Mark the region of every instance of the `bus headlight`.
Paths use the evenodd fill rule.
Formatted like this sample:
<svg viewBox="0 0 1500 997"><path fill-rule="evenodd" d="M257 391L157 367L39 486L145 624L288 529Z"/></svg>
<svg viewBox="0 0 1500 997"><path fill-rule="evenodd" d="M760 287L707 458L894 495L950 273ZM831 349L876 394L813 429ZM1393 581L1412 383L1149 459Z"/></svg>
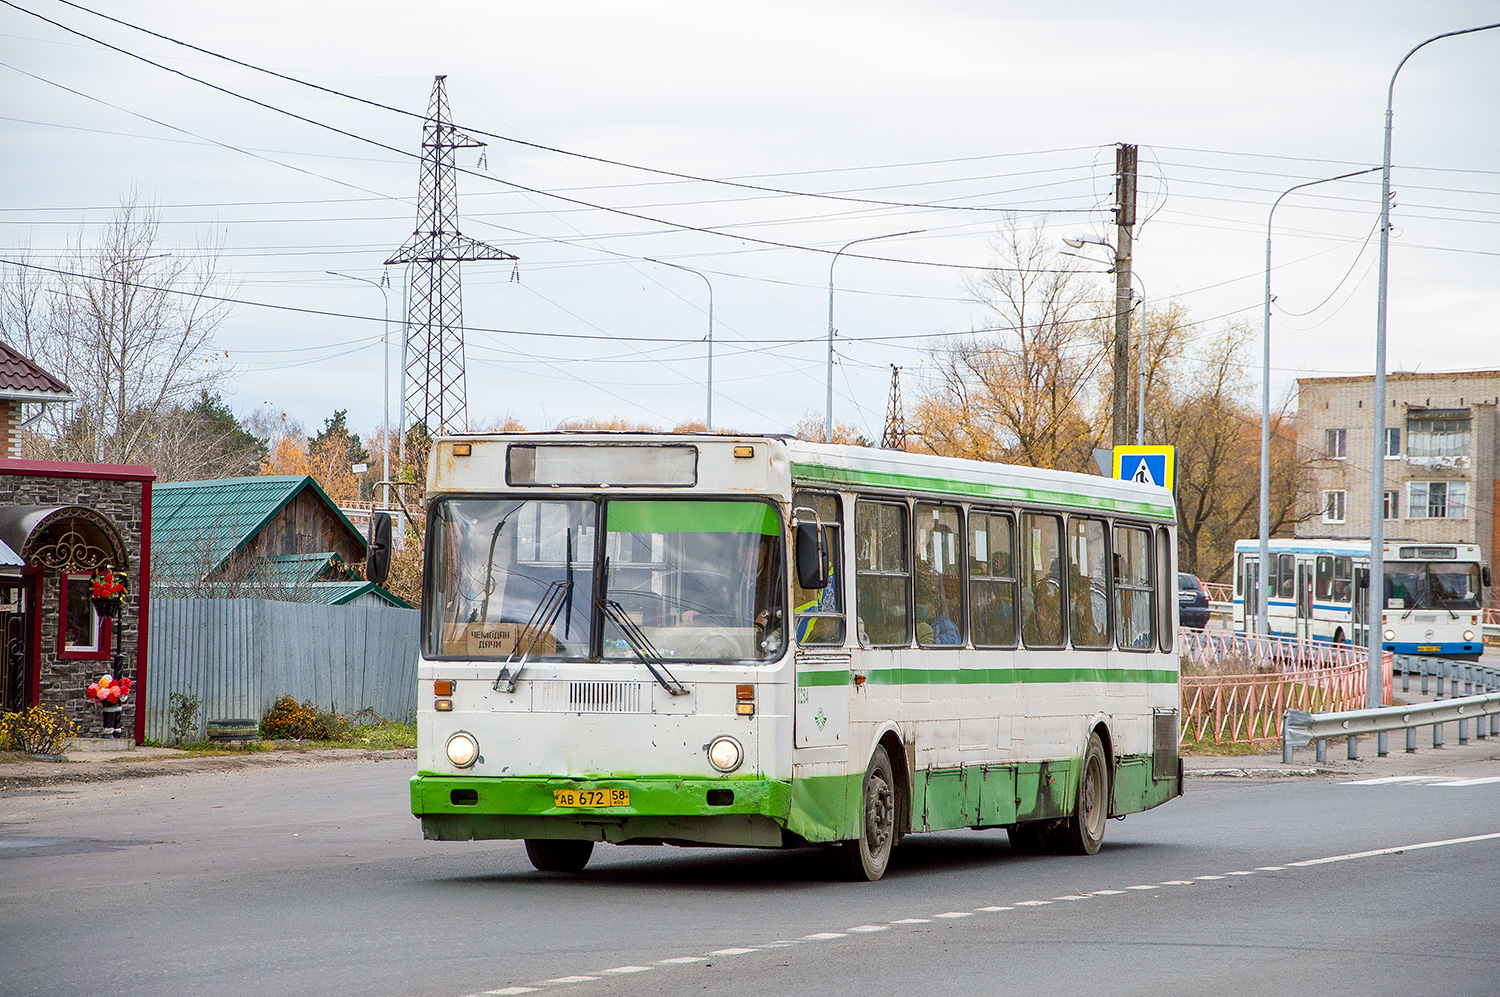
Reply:
<svg viewBox="0 0 1500 997"><path fill-rule="evenodd" d="M1383 636L1385 640L1390 641L1395 640L1395 631L1391 629L1385 629Z"/></svg>
<svg viewBox="0 0 1500 997"><path fill-rule="evenodd" d="M720 736L712 741L707 747L708 758L713 767L724 773L732 772L739 767L742 761L742 752L740 744L734 738L727 736Z"/></svg>
<svg viewBox="0 0 1500 997"><path fill-rule="evenodd" d="M1474 641L1474 632L1471 630L1466 630L1463 634L1463 639L1466 641Z"/></svg>
<svg viewBox="0 0 1500 997"><path fill-rule="evenodd" d="M464 768L472 766L478 758L478 748L477 741L474 736L461 730L449 737L446 747L446 753L450 762L457 767Z"/></svg>

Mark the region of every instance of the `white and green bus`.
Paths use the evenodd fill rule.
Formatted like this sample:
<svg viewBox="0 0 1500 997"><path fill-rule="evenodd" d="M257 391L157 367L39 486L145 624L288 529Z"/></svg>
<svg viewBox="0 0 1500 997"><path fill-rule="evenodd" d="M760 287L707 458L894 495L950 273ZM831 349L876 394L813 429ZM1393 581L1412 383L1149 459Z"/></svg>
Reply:
<svg viewBox="0 0 1500 997"><path fill-rule="evenodd" d="M1091 854L1101 846L1106 819L1146 810L1181 794L1173 496L1161 488L1071 473L769 437L563 433L442 437L430 458L418 713L418 773L411 781L412 806L429 840L524 839L530 861L544 871L582 870L596 842L773 847L830 845L853 878L879 879L903 834L959 828L1006 828L1016 849Z"/></svg>

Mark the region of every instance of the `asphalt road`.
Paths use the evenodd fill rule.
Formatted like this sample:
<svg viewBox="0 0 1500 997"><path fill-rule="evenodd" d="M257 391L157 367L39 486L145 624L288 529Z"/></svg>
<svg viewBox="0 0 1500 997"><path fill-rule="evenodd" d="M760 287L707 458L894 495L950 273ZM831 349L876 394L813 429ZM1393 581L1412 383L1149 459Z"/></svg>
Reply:
<svg viewBox="0 0 1500 997"><path fill-rule="evenodd" d="M0 994L147 994L556 995L750 993L1052 994L1361 993L1375 994L1500 993L1500 909L1494 882L1500 863L1500 768L1493 760L1438 779L1351 786L1350 776L1271 780L1191 779L1186 798L1110 826L1097 857L1020 857L1010 851L1003 832L963 832L907 838L880 884L848 884L830 879L822 853L600 847L586 873L570 878L532 872L518 842L427 843L407 810L408 760L225 772L9 792L0 797Z"/></svg>

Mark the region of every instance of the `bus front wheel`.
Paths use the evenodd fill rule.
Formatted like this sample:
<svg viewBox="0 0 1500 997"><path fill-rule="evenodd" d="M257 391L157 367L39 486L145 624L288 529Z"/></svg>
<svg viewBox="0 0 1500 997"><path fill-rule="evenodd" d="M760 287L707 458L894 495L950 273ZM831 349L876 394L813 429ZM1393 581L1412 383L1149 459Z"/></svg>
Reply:
<svg viewBox="0 0 1500 997"><path fill-rule="evenodd" d="M863 781L860 837L854 841L845 842L841 847L844 870L849 879L873 881L879 880L886 870L897 836L897 793L892 764L883 745L876 745Z"/></svg>
<svg viewBox="0 0 1500 997"><path fill-rule="evenodd" d="M1108 817L1110 794L1109 775L1106 757L1101 740L1097 733L1091 733L1083 759L1077 804L1074 814L1064 822L1058 830L1055 840L1058 851L1070 854L1085 855L1095 854L1101 846Z"/></svg>
<svg viewBox="0 0 1500 997"><path fill-rule="evenodd" d="M536 870L548 872L580 872L591 858L594 842L587 840L569 840L525 839L524 843L528 858Z"/></svg>

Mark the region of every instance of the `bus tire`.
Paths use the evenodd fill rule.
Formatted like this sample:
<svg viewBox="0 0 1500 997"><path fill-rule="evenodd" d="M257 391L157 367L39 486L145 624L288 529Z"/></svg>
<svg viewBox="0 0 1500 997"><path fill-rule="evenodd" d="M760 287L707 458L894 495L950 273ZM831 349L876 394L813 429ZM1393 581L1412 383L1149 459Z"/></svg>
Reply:
<svg viewBox="0 0 1500 997"><path fill-rule="evenodd" d="M859 838L842 844L843 871L848 878L857 881L875 881L880 879L886 870L897 838L899 804L893 767L885 747L877 744L873 752L862 785L861 827Z"/></svg>
<svg viewBox="0 0 1500 997"><path fill-rule="evenodd" d="M1052 841L1060 853L1082 855L1093 855L1101 848L1108 819L1110 792L1108 765L1102 742L1097 733L1090 733L1080 772L1078 799L1074 814L1064 822Z"/></svg>
<svg viewBox="0 0 1500 997"><path fill-rule="evenodd" d="M590 858L595 842L588 840L548 839L524 839L525 849L531 863L537 871L575 873L584 869Z"/></svg>
<svg viewBox="0 0 1500 997"><path fill-rule="evenodd" d="M1333 645L1343 645L1347 642L1345 634L1342 628L1337 628L1333 636Z"/></svg>

